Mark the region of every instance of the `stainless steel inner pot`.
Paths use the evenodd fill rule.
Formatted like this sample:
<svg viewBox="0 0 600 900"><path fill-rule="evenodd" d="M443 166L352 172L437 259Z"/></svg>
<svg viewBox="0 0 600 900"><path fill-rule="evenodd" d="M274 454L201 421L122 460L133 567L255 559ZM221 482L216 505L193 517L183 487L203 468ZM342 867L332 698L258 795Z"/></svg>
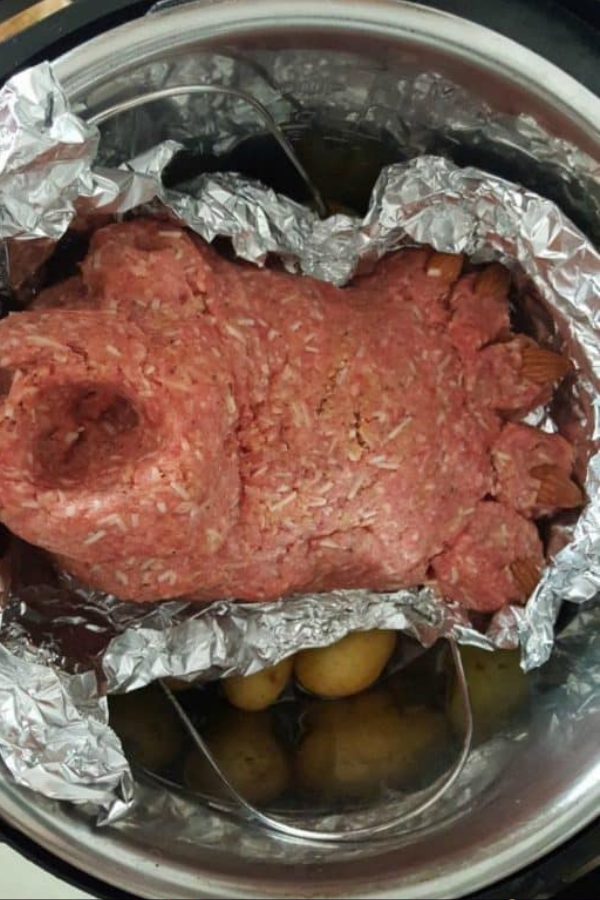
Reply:
<svg viewBox="0 0 600 900"><path fill-rule="evenodd" d="M221 0L189 4L141 19L92 40L56 61L56 71L77 110L93 112L153 86L197 82L199 69L210 79L258 92L278 121L306 125L306 116L341 127L349 141L353 132L386 136L403 154L440 146L561 200L590 235L600 235L598 184L573 191L569 172L554 170L549 152L541 153L538 138L525 130L520 147L507 147L499 129L497 141L480 139L484 111L472 116L469 127L455 127L467 97L509 117L530 115L548 132L592 156L600 157L600 101L568 76L516 43L458 18L393 0ZM182 802L175 796L156 805L152 787L143 788L139 813L123 824L94 831L81 811L40 799L5 778L0 782L0 815L49 850L103 881L144 897L456 897L476 890L518 870L569 838L597 814L600 798L599 695L580 697L577 673L600 665L594 632L599 619L598 607L580 612L561 635L552 661L536 675L538 699L518 731L500 735L474 759L463 789L431 819L410 833L355 847L313 846L292 842L213 816L211 833L197 827L209 815L201 810L182 818L180 832L165 834L160 818ZM205 108L182 103L130 119L128 153L139 152L164 137L176 137L187 117L195 116L199 146L216 152L232 149L235 133L223 140L215 123L224 110L213 98ZM436 72L464 90L439 97L429 119L427 97L416 103L420 72ZM402 116L380 105L381 84L411 78L411 94L397 93ZM411 140L403 147L403 117L418 116L423 146ZM238 111L239 136L261 130L251 113ZM118 151L109 128L103 145L107 158ZM296 77L294 98L284 96Z"/></svg>

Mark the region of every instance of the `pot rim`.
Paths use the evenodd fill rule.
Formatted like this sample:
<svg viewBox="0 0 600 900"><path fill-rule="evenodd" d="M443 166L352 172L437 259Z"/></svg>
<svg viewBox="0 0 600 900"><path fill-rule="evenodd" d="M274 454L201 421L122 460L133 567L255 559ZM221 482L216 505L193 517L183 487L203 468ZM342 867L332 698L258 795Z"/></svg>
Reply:
<svg viewBox="0 0 600 900"><path fill-rule="evenodd" d="M292 28L316 31L332 28L339 34L359 31L377 37L404 38L413 43L441 49L447 54L510 80L561 114L581 132L585 151L600 162L600 98L559 67L507 37L461 17L405 0L296 0L292 5L286 0L182 0L182 5L146 15L100 35L59 57L53 64L57 76L71 98L75 100L89 88L106 68L107 53L111 62L111 74L116 76L141 56L149 60L169 43L171 48L183 47L199 39L204 41L224 36L238 37L266 26L274 33Z"/></svg>
<svg viewBox="0 0 600 900"><path fill-rule="evenodd" d="M464 19L434 9L398 0L300 0L285 0L200 0L134 20L84 43L54 62L54 71L72 99L77 100L106 71L108 58L115 77L135 60L151 58L169 45L172 49L220 37L236 38L268 26L271 34L291 29L314 30L332 29L340 35L359 32L433 48L516 84L569 122L578 133L578 145L600 161L600 99L562 70L510 39ZM240 885L218 870L198 872L187 865L149 854L148 849L112 830L91 832L76 815L58 817L13 783L0 778L0 807L5 820L60 858L110 884L117 885L143 897L209 897L302 896L302 885L285 885L278 875L269 882L264 872ZM514 835L504 834L486 846L494 854L472 859L469 866L432 865L423 881L400 877L366 884L353 881L352 891L367 890L359 896L384 898L445 896L456 897L480 889L517 871L564 842L596 817L600 801L600 758L583 779L558 798L553 817L543 822L535 815ZM316 863L306 890L310 896L336 896L331 881L324 881Z"/></svg>

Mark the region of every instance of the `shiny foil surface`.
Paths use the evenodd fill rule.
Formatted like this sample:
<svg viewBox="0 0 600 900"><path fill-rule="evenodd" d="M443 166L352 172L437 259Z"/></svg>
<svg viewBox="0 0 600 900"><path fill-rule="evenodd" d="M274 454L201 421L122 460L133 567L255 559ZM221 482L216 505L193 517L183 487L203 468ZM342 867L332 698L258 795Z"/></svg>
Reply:
<svg viewBox="0 0 600 900"><path fill-rule="evenodd" d="M551 534L552 558L537 589L524 607L508 607L495 614L484 630L474 627L464 609L444 601L427 587L381 595L359 590L286 598L274 603L132 604L89 591L63 575L58 586L33 585L17 592L7 588L0 632L0 754L16 780L53 799L73 801L98 812L103 823L122 816L133 805L133 779L118 739L108 726L106 693L136 689L164 676L199 676L207 680L234 673L251 674L302 648L326 645L357 629L392 628L407 632L427 647L444 637L486 648L521 646L523 668L539 668L552 652L556 616L564 600L579 603L593 599L600 585L600 456L597 452L600 373L600 256L593 245L554 203L524 188L473 167L461 168L444 157L428 153L382 168L364 218L339 213L322 220L312 210L252 180L233 173L200 174L178 190L164 187L161 175L175 157L194 122L181 115L173 139L164 140L125 163L119 158L119 130L112 122L100 166L100 133L71 109L49 63L16 75L0 93L0 295L6 297L36 271L75 218L134 212L169 215L209 240L229 237L237 255L260 266L274 253L288 269L341 285L388 252L406 244L427 243L444 252L463 252L476 262L498 259L510 267L533 311L549 312L553 326L541 335L546 346L563 348L577 366L577 380L551 408L538 410L529 420L551 431L565 424L577 435L578 466L589 502L577 521L556 521ZM505 117L478 122L490 135L539 148L540 156L585 184L597 184L598 168L576 149L543 133L537 123ZM286 88L261 99L284 118L293 88L285 58L277 59L270 74ZM247 121L243 106L216 110L219 141L226 147ZM433 74L413 83L411 103L433 102L444 86ZM166 796L160 801L183 822L180 801ZM214 72L230 71L215 57ZM482 765L475 756L470 768Z"/></svg>

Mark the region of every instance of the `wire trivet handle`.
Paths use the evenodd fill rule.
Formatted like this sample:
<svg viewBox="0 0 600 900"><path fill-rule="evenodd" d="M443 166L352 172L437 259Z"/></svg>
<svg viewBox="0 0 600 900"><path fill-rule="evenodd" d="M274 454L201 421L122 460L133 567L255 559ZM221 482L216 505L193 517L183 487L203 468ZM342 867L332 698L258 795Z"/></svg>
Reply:
<svg viewBox="0 0 600 900"><path fill-rule="evenodd" d="M216 759L175 696L164 682L160 682L162 688L195 745L205 757L240 811L250 820L268 829L290 837L320 842L347 842L368 839L389 831L397 829L435 805L445 796L458 779L467 761L471 748L473 729L472 711L468 687L459 648L455 642L450 640L450 647L460 690L463 731L461 752L453 766L432 787L428 796L413 807L382 822L352 829L334 830L301 827L262 811L249 802L236 788L223 771Z"/></svg>
<svg viewBox="0 0 600 900"><path fill-rule="evenodd" d="M85 119L91 125L98 125L122 113L163 99L191 94L219 94L243 101L252 107L263 120L268 130L292 164L310 192L319 215L326 216L328 209L319 190L296 155L292 145L266 108L250 94L235 89L206 84L200 85L186 85L163 88L122 101Z"/></svg>

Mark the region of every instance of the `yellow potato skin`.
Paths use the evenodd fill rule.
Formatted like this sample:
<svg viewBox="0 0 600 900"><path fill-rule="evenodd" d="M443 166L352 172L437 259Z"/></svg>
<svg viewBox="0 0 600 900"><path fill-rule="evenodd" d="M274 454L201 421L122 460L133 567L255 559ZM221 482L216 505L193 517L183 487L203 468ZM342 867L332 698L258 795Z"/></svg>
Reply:
<svg viewBox="0 0 600 900"><path fill-rule="evenodd" d="M333 698L348 697L367 689L377 680L394 652L396 645L396 632L388 630L372 630L351 633L338 642L327 647L303 650L296 655L294 670L296 680L305 690L323 697Z"/></svg>
<svg viewBox="0 0 600 900"><path fill-rule="evenodd" d="M266 709L275 702L284 690L290 679L294 664L293 657L288 657L275 665L248 676L234 676L224 679L221 683L222 690L230 704L243 711L260 711Z"/></svg>
<svg viewBox="0 0 600 900"><path fill-rule="evenodd" d="M461 655L469 690L473 715L475 740L481 740L489 737L505 718L514 712L526 702L529 692L529 680L519 666L519 651L503 650L487 651L472 647L461 647ZM448 711L450 720L456 732L462 735L463 727L463 716L459 687L455 677L450 691Z"/></svg>
<svg viewBox="0 0 600 900"><path fill-rule="evenodd" d="M380 786L409 786L426 764L428 755L443 747L450 737L445 717L440 713L420 706L400 711L390 690L380 687L355 697L316 704L306 715L306 732L295 754L294 765L295 784L306 793L332 798L358 798L372 793Z"/></svg>
<svg viewBox="0 0 600 900"><path fill-rule="evenodd" d="M150 771L157 772L175 760L182 748L184 741L184 733L183 728L173 708L158 686L152 685L145 688L124 694L109 696L110 725L120 738L127 756Z"/></svg>
<svg viewBox="0 0 600 900"><path fill-rule="evenodd" d="M229 709L204 735L207 745L225 774L242 796L253 804L264 804L276 799L288 786L290 778L290 765L286 754L273 732L269 713L250 713ZM205 757L197 749L188 755L184 765L184 782L190 789L218 797L228 797L229 795Z"/></svg>

